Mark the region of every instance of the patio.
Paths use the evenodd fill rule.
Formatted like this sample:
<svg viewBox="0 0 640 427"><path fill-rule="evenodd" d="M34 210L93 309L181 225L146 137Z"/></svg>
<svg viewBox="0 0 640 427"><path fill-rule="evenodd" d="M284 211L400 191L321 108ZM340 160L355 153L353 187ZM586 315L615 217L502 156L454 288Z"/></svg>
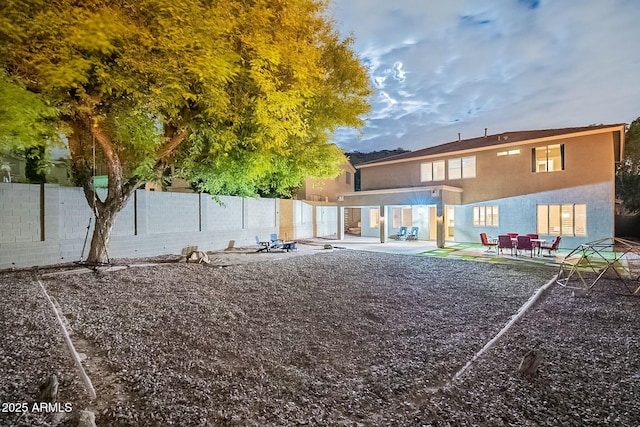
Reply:
<svg viewBox="0 0 640 427"><path fill-rule="evenodd" d="M316 244L330 244L337 248L342 248L367 251L417 256L430 256L442 258L460 259L501 264L532 264L546 266L559 267L566 256L571 251L560 249L551 256L544 255L531 257L527 256L512 256L507 253L499 254L495 250L487 252L486 248L479 243L467 243L446 241L444 248L438 248L435 241L415 241L391 240L386 243L380 243L379 238L348 235L342 240L338 240L335 235L327 238L318 238L306 240L307 243Z"/></svg>

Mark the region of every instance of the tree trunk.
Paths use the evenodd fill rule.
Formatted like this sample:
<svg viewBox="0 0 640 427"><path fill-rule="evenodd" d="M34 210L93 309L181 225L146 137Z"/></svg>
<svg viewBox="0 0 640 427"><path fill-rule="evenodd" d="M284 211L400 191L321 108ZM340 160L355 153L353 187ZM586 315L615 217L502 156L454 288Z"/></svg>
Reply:
<svg viewBox="0 0 640 427"><path fill-rule="evenodd" d="M103 205L102 209L98 208L96 209L97 213L95 217L94 229L91 241L90 250L86 261L91 264L102 264L109 263L108 249L113 225L116 216L120 209L108 209Z"/></svg>
<svg viewBox="0 0 640 427"><path fill-rule="evenodd" d="M118 147L103 128L101 123L96 113L83 113L69 119L72 131L68 136L68 140L75 177L83 189L87 202L95 213L95 224L89 252L86 262L92 264L101 264L109 262L108 251L112 229L116 216L124 207L132 194L142 183L138 177L134 175L127 174L121 161ZM187 128L165 129L165 143L156 154L155 168L159 175L165 166L165 158L171 154L187 137ZM107 194L104 200L100 200L95 194L94 179L96 158L94 153L98 149L101 154L99 161L107 167L108 182L107 187ZM98 103L91 103L96 100L88 99L86 107L86 111L93 111Z"/></svg>

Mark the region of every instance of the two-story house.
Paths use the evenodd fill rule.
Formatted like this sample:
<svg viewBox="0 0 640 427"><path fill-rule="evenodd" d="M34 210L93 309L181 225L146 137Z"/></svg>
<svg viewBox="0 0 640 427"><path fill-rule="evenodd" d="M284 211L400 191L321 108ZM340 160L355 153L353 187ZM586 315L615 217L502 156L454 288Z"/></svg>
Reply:
<svg viewBox="0 0 640 427"><path fill-rule="evenodd" d="M336 178L330 179L307 177L305 181L294 195L295 199L318 202L336 202L339 193L350 192L354 190L354 177L356 170L352 164L346 158L345 161L341 166L341 172Z"/></svg>
<svg viewBox="0 0 640 427"><path fill-rule="evenodd" d="M615 166L623 154L625 124L615 124L570 128L507 132L470 139L460 140L359 165L362 191L343 193L338 199L339 211L338 218L342 220L344 209L361 208L361 236L379 237L383 243L402 226L420 226L419 239L436 241L443 248L445 241L478 242L481 231L493 236L509 232L534 233L550 239L557 235L562 236L563 247L571 247L593 240L614 236L615 204ZM338 223L338 231L341 239L343 225Z"/></svg>

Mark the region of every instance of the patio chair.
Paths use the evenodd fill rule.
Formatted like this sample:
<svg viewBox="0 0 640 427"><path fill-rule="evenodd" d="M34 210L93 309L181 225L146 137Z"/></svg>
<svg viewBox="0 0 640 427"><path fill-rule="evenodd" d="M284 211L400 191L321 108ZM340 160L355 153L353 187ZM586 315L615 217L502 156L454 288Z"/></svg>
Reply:
<svg viewBox="0 0 640 427"><path fill-rule="evenodd" d="M533 255L534 247L530 237L529 237L525 235L523 236L518 236L517 239L517 251L530 251L530 256L532 257Z"/></svg>
<svg viewBox="0 0 640 427"><path fill-rule="evenodd" d="M540 253L540 247L539 249L540 242L538 241L539 237L539 234L533 233L527 233L526 236L527 236L532 240L532 244L535 250L536 248L538 252L538 256Z"/></svg>
<svg viewBox="0 0 640 427"><path fill-rule="evenodd" d="M501 254L503 249L510 249L511 253L512 256L514 253L515 246L510 236L508 235L499 235L498 238L498 249Z"/></svg>
<svg viewBox="0 0 640 427"><path fill-rule="evenodd" d="M549 253L550 256L552 251L556 252L558 250L559 244L561 240L561 236L556 236L553 241L551 245L541 245L540 248L543 249L547 249Z"/></svg>
<svg viewBox="0 0 640 427"><path fill-rule="evenodd" d="M498 245L498 242L494 240L496 239L490 240L487 236L487 234L483 232L484 233L480 233L480 235L482 246L486 246L487 248L486 252L488 252L495 249Z"/></svg>
<svg viewBox="0 0 640 427"><path fill-rule="evenodd" d="M406 238L406 240L417 240L418 238L419 227L412 227Z"/></svg>
<svg viewBox="0 0 640 427"><path fill-rule="evenodd" d="M283 242L283 240L279 238L277 233L272 233L270 236L270 240L271 240L270 244L270 248L273 249L277 249L282 248Z"/></svg>
<svg viewBox="0 0 640 427"><path fill-rule="evenodd" d="M269 252L271 242L269 241L261 241L259 237L260 236L255 235L256 243L259 247L257 251L258 252L266 251Z"/></svg>
<svg viewBox="0 0 640 427"><path fill-rule="evenodd" d="M407 238L407 234L408 228L405 226L401 226L396 235L397 239L400 240L404 240Z"/></svg>
<svg viewBox="0 0 640 427"><path fill-rule="evenodd" d="M519 234L520 233L513 232L509 232L505 234L511 238L517 238Z"/></svg>

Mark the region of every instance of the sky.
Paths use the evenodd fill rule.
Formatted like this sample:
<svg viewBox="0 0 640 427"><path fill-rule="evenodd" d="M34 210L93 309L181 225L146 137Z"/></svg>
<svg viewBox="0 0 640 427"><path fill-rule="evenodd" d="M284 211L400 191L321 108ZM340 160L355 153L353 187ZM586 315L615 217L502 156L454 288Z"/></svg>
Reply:
<svg viewBox="0 0 640 427"><path fill-rule="evenodd" d="M483 136L487 127L489 135L510 131L586 126L596 124L630 123L640 116L640 0L401 0L400 0L332 0L331 11L341 34L355 37L353 48L368 69L375 92L371 99L372 111L366 118L366 126L359 131L342 129L336 133L336 143L346 150L366 152L400 147L413 150L458 140Z"/></svg>

